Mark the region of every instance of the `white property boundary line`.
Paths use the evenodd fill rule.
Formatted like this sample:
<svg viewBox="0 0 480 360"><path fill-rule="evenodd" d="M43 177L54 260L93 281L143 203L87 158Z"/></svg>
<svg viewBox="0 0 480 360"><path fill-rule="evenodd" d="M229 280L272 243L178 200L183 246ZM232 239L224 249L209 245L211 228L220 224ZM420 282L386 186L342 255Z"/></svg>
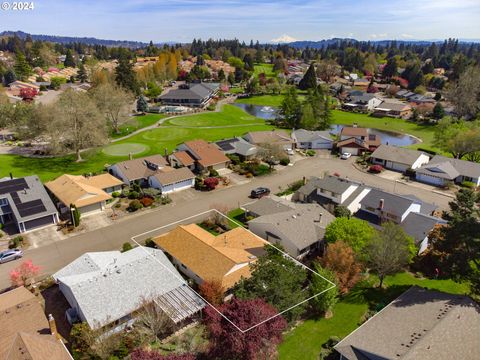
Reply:
<svg viewBox="0 0 480 360"><path fill-rule="evenodd" d="M334 283L324 277L317 272L306 266L285 252L279 249L269 242L259 237L248 229L244 228L240 223L233 219L232 219L215 209L211 209L200 213L154 229L136 235L131 238L132 241L146 252L146 254L156 261L176 278L186 285L207 304L210 306L220 315L232 325L240 332L243 334L299 306L311 300L336 287ZM147 235L148 234L185 221L210 213L211 212L215 212L220 215L239 226L243 228L259 239L264 243L272 247L281 253L286 257L290 259L296 264L309 271L315 275L320 277L331 285L331 286L321 292L306 299L254 325L244 330L240 328L214 306L211 304L196 291L191 287L188 284L183 278L179 277L149 252L145 250L144 246L137 242L136 238Z"/></svg>

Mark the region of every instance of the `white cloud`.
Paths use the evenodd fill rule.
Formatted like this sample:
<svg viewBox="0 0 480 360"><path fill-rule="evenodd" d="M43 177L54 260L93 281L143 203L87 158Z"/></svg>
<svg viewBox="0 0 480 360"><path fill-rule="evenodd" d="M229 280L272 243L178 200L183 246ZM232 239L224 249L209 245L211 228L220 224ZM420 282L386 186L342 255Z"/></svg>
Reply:
<svg viewBox="0 0 480 360"><path fill-rule="evenodd" d="M379 34L370 34L370 38L376 39L385 38L386 38L388 34L386 33L383 33Z"/></svg>
<svg viewBox="0 0 480 360"><path fill-rule="evenodd" d="M288 43L296 41L298 41L299 40L295 38L286 34L284 34L279 37L271 40L271 42L276 43Z"/></svg>
<svg viewBox="0 0 480 360"><path fill-rule="evenodd" d="M400 37L410 39L414 37L414 36L410 34L402 33L400 36Z"/></svg>

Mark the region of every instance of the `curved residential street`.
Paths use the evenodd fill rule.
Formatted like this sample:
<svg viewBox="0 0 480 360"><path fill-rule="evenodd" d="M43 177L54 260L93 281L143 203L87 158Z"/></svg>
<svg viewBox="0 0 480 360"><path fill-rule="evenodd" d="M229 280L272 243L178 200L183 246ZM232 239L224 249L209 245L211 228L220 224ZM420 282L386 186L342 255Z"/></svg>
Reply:
<svg viewBox="0 0 480 360"><path fill-rule="evenodd" d="M170 195L173 200L172 204L161 206L151 211L136 215L123 217L112 225L89 232L70 237L66 239L48 243L43 246L26 250L24 259L31 259L33 263L41 267L41 275L51 274L86 252L93 251L119 250L124 242L129 241L131 237L161 226L174 222L210 209L211 204L227 204L231 209L252 200L248 198L251 189L260 186L268 186L274 194L281 187L285 188L289 184L304 177L317 176L322 177L326 172L337 173L350 179L364 182L368 185L380 188L386 191L402 194L412 194L427 202L434 203L442 209L447 209L452 197L430 190L421 184L415 183L406 184L396 181L362 172L353 166L353 158L345 161L325 155L321 155L316 157L303 159L266 177L255 178L247 183L207 192L199 192L192 189ZM0 290L9 286L9 271L20 264L20 260L0 265Z"/></svg>

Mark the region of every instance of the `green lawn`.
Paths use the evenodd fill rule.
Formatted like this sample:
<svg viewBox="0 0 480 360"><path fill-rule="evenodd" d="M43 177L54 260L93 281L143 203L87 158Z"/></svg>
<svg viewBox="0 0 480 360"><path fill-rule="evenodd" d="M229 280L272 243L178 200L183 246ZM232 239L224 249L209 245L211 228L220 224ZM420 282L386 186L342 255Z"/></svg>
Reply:
<svg viewBox="0 0 480 360"><path fill-rule="evenodd" d="M117 138L125 136L137 130L154 124L163 118L169 116L165 114L147 114L145 115L131 117L126 123L121 125L119 133L113 133L112 136L113 138Z"/></svg>
<svg viewBox="0 0 480 360"><path fill-rule="evenodd" d="M264 73L265 73L266 77L268 78L273 77L276 75L274 71L273 70L273 64L261 63L263 64L255 64L254 67L254 75L258 77L259 74Z"/></svg>
<svg viewBox="0 0 480 360"><path fill-rule="evenodd" d="M165 149L171 151L182 142L194 139L203 139L209 141L214 141L234 136L239 136L253 130L270 130L274 126L266 125L263 120L252 117L234 106L227 106L219 113L203 113L183 118L191 125L196 126L220 126L230 124L241 126L205 129L200 127L198 129L179 126L160 127L140 133L124 140L119 141L99 149L93 149L82 153L83 162L76 163L73 155L41 159L24 157L16 155L0 155L0 177L8 176L11 171L17 177L35 174L39 176L42 181L49 181L65 173L80 174L100 172L109 164L128 159L128 152L133 151L135 157L139 157L154 154L164 154ZM247 120L235 120L234 114L247 118ZM252 125L257 122L264 125ZM226 120L221 120L224 113ZM120 154L115 157L111 154Z"/></svg>
<svg viewBox="0 0 480 360"><path fill-rule="evenodd" d="M241 226L245 226L244 219L245 211L240 208L236 208L236 209L230 211L227 215L231 220L229 220L229 225L231 229Z"/></svg>
<svg viewBox="0 0 480 360"><path fill-rule="evenodd" d="M337 303L333 310L334 316L329 319L308 319L288 333L279 347L280 359L291 360L317 360L321 347L331 336L344 337L357 328L361 319L368 309L379 310L413 285L417 285L428 288L456 294L464 294L469 292L469 285L456 283L451 280L432 280L415 278L411 273L401 273L394 276L390 276L385 279L386 289L379 289L372 286L378 282L376 276L371 276L368 281L361 282L345 297Z"/></svg>

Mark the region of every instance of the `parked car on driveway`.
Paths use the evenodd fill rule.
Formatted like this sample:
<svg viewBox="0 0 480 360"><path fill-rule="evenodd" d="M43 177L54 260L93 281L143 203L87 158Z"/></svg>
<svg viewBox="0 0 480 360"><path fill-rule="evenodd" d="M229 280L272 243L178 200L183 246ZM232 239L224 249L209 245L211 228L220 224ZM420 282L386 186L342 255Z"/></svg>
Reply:
<svg viewBox="0 0 480 360"><path fill-rule="evenodd" d="M347 152L346 152L341 155L341 159L345 160L349 159L352 155L351 153Z"/></svg>
<svg viewBox="0 0 480 360"><path fill-rule="evenodd" d="M269 189L265 187L260 187L252 190L250 196L252 198L260 198L264 196L266 196L270 194L270 189Z"/></svg>
<svg viewBox="0 0 480 360"><path fill-rule="evenodd" d="M286 150L287 154L290 155L294 155L295 153L293 149L289 148L287 149Z"/></svg>
<svg viewBox="0 0 480 360"><path fill-rule="evenodd" d="M2 263L6 263L6 262L18 259L22 257L23 257L23 251L19 249L11 249L7 250L0 252L0 264Z"/></svg>

